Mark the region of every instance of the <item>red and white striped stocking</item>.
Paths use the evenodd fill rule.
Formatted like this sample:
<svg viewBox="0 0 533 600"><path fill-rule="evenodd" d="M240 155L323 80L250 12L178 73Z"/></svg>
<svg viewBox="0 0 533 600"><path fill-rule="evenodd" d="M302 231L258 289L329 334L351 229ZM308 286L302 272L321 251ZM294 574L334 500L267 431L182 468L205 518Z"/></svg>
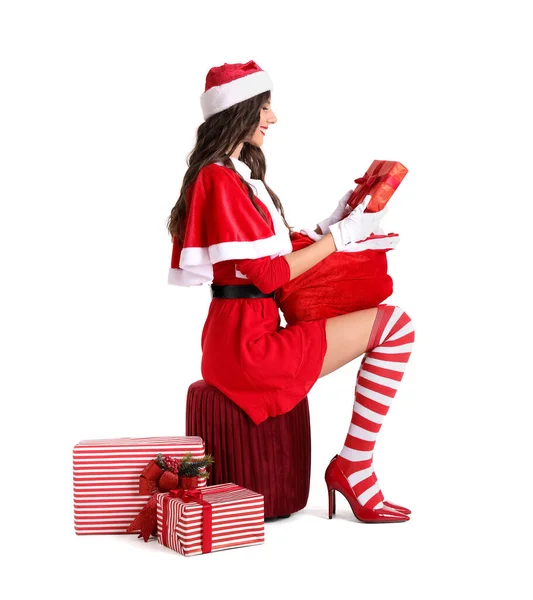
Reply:
<svg viewBox="0 0 533 600"><path fill-rule="evenodd" d="M338 457L339 465L349 482L360 504L371 509L382 508L384 499L372 466L373 452L377 436L401 381L410 355L415 337L413 325L409 316L400 307L380 304L366 350L357 375L354 408L350 428L342 450Z"/></svg>

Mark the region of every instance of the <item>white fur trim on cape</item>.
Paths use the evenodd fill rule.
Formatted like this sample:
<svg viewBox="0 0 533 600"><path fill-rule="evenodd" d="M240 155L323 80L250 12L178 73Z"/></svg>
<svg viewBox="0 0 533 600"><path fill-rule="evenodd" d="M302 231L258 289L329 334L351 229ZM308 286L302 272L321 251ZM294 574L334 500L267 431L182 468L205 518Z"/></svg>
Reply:
<svg viewBox="0 0 533 600"><path fill-rule="evenodd" d="M261 200L268 210L272 219L274 227L275 235L269 238L252 242L233 242L234 248L231 248L229 252L223 247L228 244L220 244L215 255L222 256L228 256L229 253L238 251L240 255L241 249L237 250L238 244L242 249L243 254L241 258L246 258L250 256L249 251L245 245L250 243L253 250L252 254L258 257L269 256L272 258L282 255L288 254L293 251L290 233L284 223L280 213L274 204L262 181L258 179L251 178L251 169L243 162L233 157L230 157L236 169L239 173L254 190L254 195ZM229 258L219 258L218 260L226 260ZM215 163L223 166L222 162Z"/></svg>
<svg viewBox="0 0 533 600"><path fill-rule="evenodd" d="M198 265L189 267L185 270L173 268L169 268L168 275L168 284L183 286L201 285L213 281L213 272L212 265Z"/></svg>
<svg viewBox="0 0 533 600"><path fill-rule="evenodd" d="M289 232L262 181L251 178L251 169L243 162L230 156L236 169L240 174L252 187L255 195L265 205L271 216L273 222L275 234L270 237L253 241L225 242L212 245L208 248L195 247L183 248L181 252L179 269L170 268L168 274L168 283L173 285L190 286L213 282L213 264L224 261L234 259L258 258L268 256L272 258L291 253L293 250ZM249 279L240 272L236 276L241 278ZM219 166L224 166L222 162L216 162Z"/></svg>

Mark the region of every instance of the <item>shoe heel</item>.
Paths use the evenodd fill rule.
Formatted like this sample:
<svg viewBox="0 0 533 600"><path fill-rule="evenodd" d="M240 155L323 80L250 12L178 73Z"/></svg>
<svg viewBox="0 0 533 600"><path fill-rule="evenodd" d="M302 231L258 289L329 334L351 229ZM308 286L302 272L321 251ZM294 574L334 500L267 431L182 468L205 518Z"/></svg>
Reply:
<svg viewBox="0 0 533 600"><path fill-rule="evenodd" d="M333 514L335 514L336 507L335 496L335 489L333 488L328 488L328 501L329 519L332 519Z"/></svg>

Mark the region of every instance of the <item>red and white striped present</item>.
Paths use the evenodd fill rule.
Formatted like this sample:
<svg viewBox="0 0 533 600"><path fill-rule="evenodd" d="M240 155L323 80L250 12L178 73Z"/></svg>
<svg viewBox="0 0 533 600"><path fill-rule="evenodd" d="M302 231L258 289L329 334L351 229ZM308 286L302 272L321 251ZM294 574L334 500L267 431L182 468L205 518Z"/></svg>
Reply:
<svg viewBox="0 0 533 600"><path fill-rule="evenodd" d="M157 516L158 542L186 556L264 543L264 496L260 494L232 483L225 483L198 489L202 499L187 497L187 493L198 493L194 490L174 490L168 493L157 494ZM175 497L176 492L185 496Z"/></svg>
<svg viewBox="0 0 533 600"><path fill-rule="evenodd" d="M180 459L189 451L196 458L204 457L205 453L204 443L201 437L195 436L172 437L124 438L80 441L73 449L74 500L74 522L76 534L125 534L128 526L149 500L151 495L139 495L139 477L149 461L155 459L159 452ZM206 480L202 478L198 480L200 489L206 487Z"/></svg>

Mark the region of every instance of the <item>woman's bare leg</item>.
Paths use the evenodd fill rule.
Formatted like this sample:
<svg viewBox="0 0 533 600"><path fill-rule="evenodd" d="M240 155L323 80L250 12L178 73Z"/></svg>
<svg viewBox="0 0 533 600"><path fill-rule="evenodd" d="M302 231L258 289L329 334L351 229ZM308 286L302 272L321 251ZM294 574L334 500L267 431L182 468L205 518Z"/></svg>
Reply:
<svg viewBox="0 0 533 600"><path fill-rule="evenodd" d="M356 377L354 408L348 433L341 453L333 458L326 472L340 471L348 482L359 504L373 511L382 511L372 517L378 521L390 521L407 520L408 510L386 501L382 493L373 468L373 451L377 436L401 381L410 356L415 336L413 324L409 316L399 307L382 303L379 307L328 319L326 325L328 348L322 370L321 376L331 372L365 353Z"/></svg>
<svg viewBox="0 0 533 600"><path fill-rule="evenodd" d="M327 351L319 378L336 370L360 356L365 352L378 310L377 308L370 308L327 319L326 325Z"/></svg>

